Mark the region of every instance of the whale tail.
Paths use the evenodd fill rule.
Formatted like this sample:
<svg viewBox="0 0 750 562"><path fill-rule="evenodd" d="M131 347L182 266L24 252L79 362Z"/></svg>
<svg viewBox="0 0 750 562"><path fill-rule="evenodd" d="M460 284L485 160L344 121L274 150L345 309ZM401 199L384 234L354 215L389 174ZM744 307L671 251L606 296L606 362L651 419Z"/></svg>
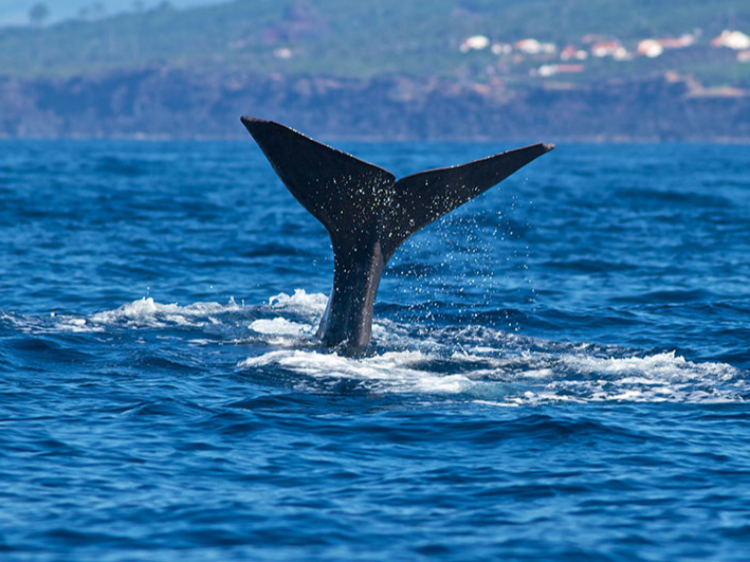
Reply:
<svg viewBox="0 0 750 562"><path fill-rule="evenodd" d="M536 144L457 166L420 172L397 180L390 172L309 138L292 129L277 123L245 116L240 119L260 147L282 181L297 200L324 225L329 234L334 252L334 287L317 334L327 347L336 347L349 356L363 353L370 341L373 307L381 275L389 259L400 245L414 233L497 184L525 165L554 148L552 144Z"/></svg>

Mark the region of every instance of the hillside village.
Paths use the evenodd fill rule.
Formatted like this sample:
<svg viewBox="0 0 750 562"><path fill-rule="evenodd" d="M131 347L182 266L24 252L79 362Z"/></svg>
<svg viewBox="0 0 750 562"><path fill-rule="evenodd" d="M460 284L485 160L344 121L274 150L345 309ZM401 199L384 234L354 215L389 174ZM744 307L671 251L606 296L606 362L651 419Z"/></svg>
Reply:
<svg viewBox="0 0 750 562"><path fill-rule="evenodd" d="M468 54L487 51L498 57L501 65L510 64L520 65L529 62L543 63L529 69L529 75L545 78L560 74L576 74L586 72L588 59L609 59L620 62L632 61L637 58L655 59L664 55L666 51L692 48L697 50L718 49L727 49L736 52L736 61L742 63L750 63L750 36L738 30L725 30L717 36L707 41L701 41L702 33L698 30L678 37L646 38L639 40L630 48L617 39L607 38L592 34L583 36L578 44L557 45L552 42L546 42L533 38L524 38L513 43L493 42L489 37L480 34L467 37L459 44L459 51L464 54Z"/></svg>
<svg viewBox="0 0 750 562"><path fill-rule="evenodd" d="M236 125L236 116L245 113L263 115L332 137L408 139L527 139L534 137L587 140L750 140L750 35L750 15L737 4L718 11L695 0L685 0L678 10L665 0L639 7L637 19L625 5L613 3L606 19L590 7L593 0L560 0L568 11L560 22L545 10L531 20L528 14L543 7L543 0L501 4L486 0L433 0L429 8L416 3L404 8L399 0L343 4L336 0L280 0L276 2L240 1L197 10L158 9L89 21L70 21L48 26L0 28L0 137L41 137L228 138L245 134Z"/></svg>
<svg viewBox="0 0 750 562"><path fill-rule="evenodd" d="M164 1L154 7L106 17L73 19L49 26L38 21L25 28L0 28L0 76L73 76L118 69L156 66L185 67L196 73L232 72L250 69L263 75L349 77L366 78L381 74L427 79L435 77L487 85L500 80L508 88L561 81L592 85L610 79L641 79L673 73L691 77L710 88L731 87L750 91L750 36L741 30L750 26L749 14L728 4L721 10L712 10L691 0L671 18L664 18L675 9L638 8L635 12L626 6L608 8L616 17L597 19L597 11L583 0L565 0L554 10L569 14L559 23L544 10L532 21L528 20L530 6L513 5L503 6L467 0L435 0L432 9L399 6L398 0L382 0L375 5L349 6L343 11L329 0L285 0L271 3L235 2L199 10L176 10ZM408 25L395 19L387 26L383 15L395 10L413 21ZM205 21L213 30L209 33L199 32ZM526 9L524 19L512 21ZM653 29L651 37L643 29Z"/></svg>

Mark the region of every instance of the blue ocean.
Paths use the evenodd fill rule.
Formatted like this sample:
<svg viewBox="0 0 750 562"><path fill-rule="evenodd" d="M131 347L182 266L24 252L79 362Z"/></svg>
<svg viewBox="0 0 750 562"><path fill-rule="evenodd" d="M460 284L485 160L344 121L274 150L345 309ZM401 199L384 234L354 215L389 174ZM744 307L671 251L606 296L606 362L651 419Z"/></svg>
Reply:
<svg viewBox="0 0 750 562"><path fill-rule="evenodd" d="M411 237L389 262L375 308L372 354L351 359L324 351L313 338L331 288L333 263L327 232L286 191L251 137L245 142L1 141L0 152L0 559L13 561L480 560L698 560L745 561L750 555L750 156L747 145L561 145L488 192ZM477 159L522 144L343 143L336 146L401 175Z"/></svg>

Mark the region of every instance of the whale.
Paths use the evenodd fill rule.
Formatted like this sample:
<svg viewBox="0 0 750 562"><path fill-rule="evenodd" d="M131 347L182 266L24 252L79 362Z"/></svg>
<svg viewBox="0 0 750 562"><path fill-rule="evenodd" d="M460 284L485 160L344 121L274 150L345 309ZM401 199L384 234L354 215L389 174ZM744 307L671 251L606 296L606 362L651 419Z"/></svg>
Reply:
<svg viewBox="0 0 750 562"><path fill-rule="evenodd" d="M345 356L361 356L367 353L371 338L374 305L381 277L389 260L405 240L434 221L483 193L526 165L554 148L553 144L541 143L518 148L460 165L424 171L398 179L391 172L317 141L285 125L243 115L241 121L260 148L282 182L298 202L324 226L329 235L334 257L333 287L316 335L324 348Z"/></svg>

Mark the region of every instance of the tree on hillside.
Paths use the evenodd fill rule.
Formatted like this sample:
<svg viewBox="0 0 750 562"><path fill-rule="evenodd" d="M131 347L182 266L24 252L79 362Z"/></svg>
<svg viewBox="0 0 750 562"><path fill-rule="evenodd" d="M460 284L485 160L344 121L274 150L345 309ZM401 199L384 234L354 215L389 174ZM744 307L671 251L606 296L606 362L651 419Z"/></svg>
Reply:
<svg viewBox="0 0 750 562"><path fill-rule="evenodd" d="M32 24L36 26L40 26L47 19L49 15L49 9L46 4L40 3L36 3L29 11L29 19Z"/></svg>

